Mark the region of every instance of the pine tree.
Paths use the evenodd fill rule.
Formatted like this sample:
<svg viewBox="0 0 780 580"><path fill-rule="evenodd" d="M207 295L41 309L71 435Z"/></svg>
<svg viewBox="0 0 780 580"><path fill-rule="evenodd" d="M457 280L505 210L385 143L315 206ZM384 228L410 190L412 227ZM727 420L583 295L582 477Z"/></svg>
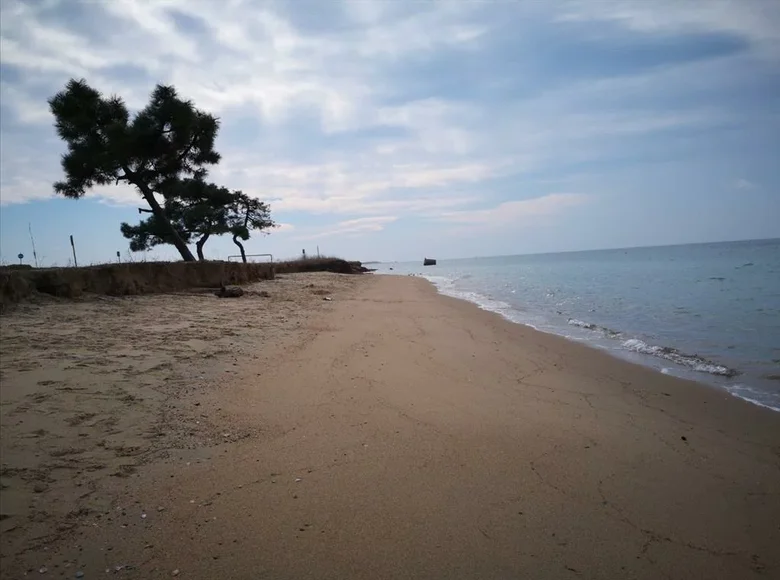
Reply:
<svg viewBox="0 0 780 580"><path fill-rule="evenodd" d="M185 261L196 260L187 246L187 241L171 222L166 193L170 194L187 178L202 181L207 173L206 166L219 163L220 155L213 149L219 126L219 119L196 108L191 101L181 99L172 86L157 85L152 94L149 104L132 118L123 100L117 96L106 97L82 80L71 79L63 90L49 100L50 109L54 116L57 133L67 143L67 151L61 159L66 180L54 183L55 192L69 198L80 199L92 187L126 182L132 184L147 203L154 218L154 235L160 235L176 247ZM147 231L138 235L148 237L153 232ZM163 197L163 204L156 198L157 194Z"/></svg>

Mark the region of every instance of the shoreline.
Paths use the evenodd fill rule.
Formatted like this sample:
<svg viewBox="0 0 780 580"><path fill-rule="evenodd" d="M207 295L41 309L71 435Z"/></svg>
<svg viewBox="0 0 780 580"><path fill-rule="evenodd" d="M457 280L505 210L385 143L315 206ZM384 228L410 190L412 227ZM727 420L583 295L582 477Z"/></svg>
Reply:
<svg viewBox="0 0 780 580"><path fill-rule="evenodd" d="M769 410L773 412L780 412L780 406L773 405L740 392L754 393L755 387L742 383L728 384L725 380L729 372L736 372L736 376L741 376L740 372L694 355L683 354L671 347L660 347L648 345L640 339L628 339L628 342L641 343L637 349L617 348L605 341L609 339L616 340L621 333L610 329L588 324L576 319L569 319L568 326L559 328L552 326L546 328L518 318L514 318L505 309L518 313L518 308L501 300L495 299L470 291L447 291L425 274L415 274L411 276L424 279L433 286L440 295L460 300L475 306L481 310L495 314L508 322L521 325L542 333L560 337L568 341L580 344L607 354L614 358L650 369L658 373L693 382L724 391L732 397ZM670 359L676 355L680 355L684 358L694 360L706 365L714 365L721 368L722 372L699 371ZM564 329L568 330L613 333L616 336L577 336L565 333ZM668 354L659 356L645 351L651 349L667 350ZM381 272L380 276L406 276L409 274L400 274ZM663 366L662 360L675 366L669 367ZM469 294L479 297L472 299L463 295Z"/></svg>
<svg viewBox="0 0 780 580"><path fill-rule="evenodd" d="M778 442L780 442L780 417L775 409L734 395L709 383L662 372L654 367L622 357L607 349L594 346L586 341L582 341L534 327L532 325L514 321L495 311L484 308L477 304L466 299L441 293L434 283L422 276L417 276L426 283L437 296L467 308L474 308L489 317L493 317L502 324L508 324L512 327L520 327L533 335L537 334L544 337L549 337L553 343L558 343L557 347L563 350L573 347L577 349L579 355L587 357L591 354L599 358L605 357L598 362L608 365L613 361L628 368L633 368L638 372L650 375L658 379L662 378L678 386L684 386L703 400L711 400L713 396L718 400L727 404L731 402L742 408L755 409L778 421Z"/></svg>
<svg viewBox="0 0 780 580"><path fill-rule="evenodd" d="M230 301L187 295L47 304L15 314L3 324L3 571L17 577L45 566L49 574L118 575L129 578L330 578L389 577L448 578L562 577L615 578L762 578L780 572L780 528L780 421L777 414L701 384L672 377L569 340L516 324L467 302L440 294L429 281L399 276L293 275L255 285L270 296ZM137 342L118 352L105 341L135 336L136 329L146 329L147 347L168 358L150 360ZM108 450L120 463L135 464L123 477L92 469ZM91 358L70 330L89 327L97 358ZM21 336L53 336L45 358ZM50 427L76 411L95 413L80 424ZM96 368L102 370L88 395L77 390ZM54 385L48 377L65 363L73 368ZM80 513L57 512L63 502Z"/></svg>

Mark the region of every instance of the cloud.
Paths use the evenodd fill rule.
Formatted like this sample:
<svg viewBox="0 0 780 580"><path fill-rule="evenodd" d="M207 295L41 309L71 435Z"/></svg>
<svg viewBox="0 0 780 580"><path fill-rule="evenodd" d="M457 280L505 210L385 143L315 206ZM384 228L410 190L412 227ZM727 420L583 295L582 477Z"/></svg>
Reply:
<svg viewBox="0 0 780 580"><path fill-rule="evenodd" d="M0 177L0 202L4 205L31 201L48 199L52 197L52 187L50 182L39 180L23 175L16 174L9 177ZM2 170L4 175L6 170Z"/></svg>
<svg viewBox="0 0 780 580"><path fill-rule="evenodd" d="M440 208L451 208L473 202L477 197L463 189L490 178L515 170L507 160L478 160L423 162L400 158L397 163L384 163L372 154L355 152L350 159L319 163L258 163L256 157L237 152L232 155L226 155L223 162L211 173L213 178L257 197L269 200L274 211L346 214L384 214L390 211L415 212Z"/></svg>
<svg viewBox="0 0 780 580"><path fill-rule="evenodd" d="M436 2L427 7L413 4L391 11L382 3L372 4L344 2L347 29L308 31L294 25L292 16L266 2L234 2L219 6L206 2L120 0L116 2L89 4L90 18L79 20L84 3L64 1L35 6L21 1L4 3L2 34L4 64L46 80L34 86L25 81L3 87L4 102L19 125L52 125L45 101L71 76L84 77L105 93L120 93L132 108L142 107L153 82L170 82L202 108L229 117L235 110L260 119L267 132L287 125L298 111L312 111L323 136L369 126L393 126L419 132L407 141L420 141L426 149L463 148L466 137L455 128L437 135L435 123L416 130L412 124L422 115L432 117L434 104L379 106L380 89L373 86L383 66L433 51L466 49L481 36L481 28L463 22L469 8ZM278 209L325 211L370 211L364 200L344 204L339 195L349 187L349 198L357 201L396 187L409 188L441 187L458 181L473 182L486 174L472 159L463 166L452 160L410 164L407 156L387 154L408 147L398 142L379 144L363 170L332 168L332 164L262 163L239 156L241 166L220 167L214 175L239 173L225 185L251 189L253 179L271 176L275 184L261 193L281 198ZM135 203L135 198L115 189L103 187L97 195L121 203ZM7 202L41 197L17 191ZM50 163L46 172L51 182L59 178L56 164ZM441 119L449 105L440 102ZM107 36L96 23L113 31ZM136 74L121 74L127 67ZM410 208L422 203L411 199Z"/></svg>
<svg viewBox="0 0 780 580"><path fill-rule="evenodd" d="M108 73L111 67L133 66L155 80L172 83L201 106L218 114L240 105L253 105L268 123L282 123L295 109L309 107L317 109L325 131L345 130L359 121L364 112L361 103L376 91L370 85L372 66L440 48L467 45L480 35L457 19L465 11L434 2L428 8L408 10L388 20L349 29L304 33L270 3L242 1L218 4L205 1L170 0L151 3L144 0L121 0L97 3L53 2L51 11L19 1L9 1L3 24L3 62L49 75L63 82L69 76L87 76L103 90L125 94L129 84L121 78L112 79ZM111 24L112 34L100 34L95 28L79 29L73 21L87 5L94 23ZM62 14L67 14L72 21L62 24Z"/></svg>
<svg viewBox="0 0 780 580"><path fill-rule="evenodd" d="M368 233L383 231L387 225L398 220L398 216L373 216L342 221L332 226L321 228L317 231L310 233L298 236L294 239L301 240L311 240L329 237L338 235L344 237L346 236L353 237Z"/></svg>
<svg viewBox="0 0 780 580"><path fill-rule="evenodd" d="M361 218L343 221L338 224L338 227L344 231L351 232L374 231L381 231L386 224L396 221L398 218L395 216L377 216L375 217Z"/></svg>
<svg viewBox="0 0 780 580"><path fill-rule="evenodd" d="M584 204L588 201L588 196L575 193L553 193L536 198L504 202L493 207L482 209L448 212L433 218L438 221L465 224L476 224L488 226L498 226L513 225L542 217L555 215L570 208Z"/></svg>
<svg viewBox="0 0 780 580"><path fill-rule="evenodd" d="M119 93L133 110L143 106L155 82L173 83L181 94L222 119L218 147L224 160L210 172L213 181L269 201L286 237L303 239L367 234L414 215L445 224L499 227L521 220L554 217L591 199L582 193L554 193L525 201L518 193L538 184L579 192L577 185L559 183L590 168L603 172L664 156L681 157L718 132L771 125L772 111L765 106L743 106L739 97L772 94L766 80L775 69L763 62L774 55L780 20L776 7L738 2L687 3L565 1L550 3L369 1L297 2L178 0L51 1L43 3L9 0L3 3L0 31L3 148L0 203L11 204L54 196L51 184L62 177L58 159L64 148L55 135L45 101L72 76L83 77L106 94ZM136 205L140 196L130 187L96 188L89 196L111 204ZM714 49L708 44L691 54L668 46L675 39L684 48L703 35L717 36ZM725 34L744 42L720 42ZM311 228L310 222L332 224Z"/></svg>
<svg viewBox="0 0 780 580"><path fill-rule="evenodd" d="M756 184L744 178L740 178L735 181L733 185L736 189L745 190L750 190L755 188Z"/></svg>

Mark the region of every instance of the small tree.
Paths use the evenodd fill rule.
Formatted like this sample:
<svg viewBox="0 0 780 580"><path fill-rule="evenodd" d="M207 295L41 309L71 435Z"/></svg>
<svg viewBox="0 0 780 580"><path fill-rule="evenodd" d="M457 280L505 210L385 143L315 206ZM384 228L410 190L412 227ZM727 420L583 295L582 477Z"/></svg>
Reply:
<svg viewBox="0 0 780 580"><path fill-rule="evenodd" d="M71 79L63 90L49 100L50 109L54 116L57 133L66 143L69 151L61 158L66 180L54 183L55 192L69 198L79 199L94 185L117 184L124 181L134 185L148 205L156 223L147 224L176 247L185 261L195 260L180 232L173 225L166 210L154 195L169 192L186 176L201 180L207 173L206 166L217 163L221 157L213 148L219 125L217 118L195 108L192 102L180 99L172 86L157 85L152 94L149 104L132 119L123 100L119 96L104 97L84 81ZM152 230L143 235L152 235Z"/></svg>
<svg viewBox="0 0 780 580"><path fill-rule="evenodd" d="M229 232L230 211L235 199L236 194L223 187L197 179L187 179L178 183L167 197L172 203L171 214L173 218L175 227L187 233L189 237L195 238L198 260L204 260L203 247L211 235L221 235Z"/></svg>
<svg viewBox="0 0 780 580"><path fill-rule="evenodd" d="M243 262L247 262L245 250L240 240L247 241L250 237L250 230L257 230L267 234L266 230L277 226L271 218L269 205L255 198L252 198L237 190L234 203L231 209L229 221L229 228L233 236L233 242L238 246Z"/></svg>
<svg viewBox="0 0 780 580"><path fill-rule="evenodd" d="M141 222L135 226L123 222L119 228L124 237L130 240L130 250L134 252L144 251L161 244L173 244L173 239L169 230L156 216L152 215L151 217ZM177 230L178 237L186 243L190 243L191 239L184 231Z"/></svg>
<svg viewBox="0 0 780 580"><path fill-rule="evenodd" d="M232 233L246 263L246 258L242 245L236 241L237 237L247 240L251 229L266 229L273 226L268 205L245 195L239 191L231 192L227 188L221 187L195 179L188 179L171 185L165 195L167 201L164 211L169 221L182 239L188 243L195 240L199 260L205 260L203 248L207 240L212 236ZM169 233L156 216L152 215L135 226L123 222L121 229L124 236L130 240L131 250L136 251L146 250L156 245L173 243Z"/></svg>

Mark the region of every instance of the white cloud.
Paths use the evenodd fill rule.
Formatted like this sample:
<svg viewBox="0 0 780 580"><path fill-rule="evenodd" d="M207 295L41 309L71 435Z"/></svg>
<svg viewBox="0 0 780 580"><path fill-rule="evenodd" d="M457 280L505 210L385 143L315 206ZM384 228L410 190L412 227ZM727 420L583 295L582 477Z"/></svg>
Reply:
<svg viewBox="0 0 780 580"><path fill-rule="evenodd" d="M382 164L371 159L362 164L359 155L351 162L315 164L260 164L236 154L212 173L219 180L257 197L270 200L274 211L305 211L315 213L360 214L383 213L389 211L416 211L455 207L474 201L474 195L463 193L458 187L476 183L506 170L506 164L470 163L454 165L415 163L397 164Z"/></svg>
<svg viewBox="0 0 780 580"><path fill-rule="evenodd" d="M485 209L459 211L443 213L435 219L446 222L495 226L511 225L530 220L536 220L541 217L554 215L573 207L581 205L588 201L588 196L575 193L553 193L536 198L504 202L493 207Z"/></svg>
<svg viewBox="0 0 780 580"><path fill-rule="evenodd" d="M402 216L422 216L445 223L489 227L553 216L588 201L582 194L558 193L529 200L507 201L515 192L496 181L610 157L627 149L630 140L675 131L717 127L748 113L698 101L694 107L677 104L675 98L693 89L700 93L749 80L754 71L736 57L662 66L622 75L607 74L536 87L523 85L524 64L534 55L513 53L504 57L517 68L493 72L490 58L479 62L485 69L468 68L468 60L490 44L496 21L479 17L492 9L516 15L532 10L538 20L518 20L518 27L550 26L550 20L615 23L649 35L684 31L724 31L742 35L767 55L777 39L776 10L740 10L738 2L696 4L672 2L565 2L549 14L538 4L455 2L328 2L324 18L347 17L336 26L302 24L291 11L306 11L310 3L194 0L116 0L90 3L91 18L84 22L46 16L44 5L10 0L3 3L0 44L4 64L18 69L20 78L2 84L2 104L22 127L52 139L51 120L41 90L53 95L70 76L84 77L103 92L121 94L132 108L142 107L154 82L169 82L198 106L222 116L223 126L240 125L230 133L224 128L218 145L224 160L210 172L212 180L268 201L286 222L276 231L304 239L378 232ZM2 204L50 197L52 182L60 178L59 157L63 144L32 151L3 141ZM416 77L405 86L403 72L445 56L471 72L443 89ZM98 188L89 195L112 203L138 205L136 190L124 186ZM290 224L300 212L350 218L327 228L309 229ZM499 98L483 98L468 91L502 85L517 86ZM172 10L200 24L202 33L179 27Z"/></svg>
<svg viewBox="0 0 780 580"><path fill-rule="evenodd" d="M335 164L262 163L242 157L231 163L229 154L213 176L229 176L226 186L258 190L258 196L278 197L277 209L373 213L369 198L393 188L443 187L461 182L472 183L489 175L490 169L474 159L464 163L440 159L411 163L409 159L421 148L435 154L468 150L468 136L456 127L439 131L455 108L442 102L426 107L425 102L389 107L377 105L381 82L373 86L383 66L445 48L468 48L480 37L481 28L462 22L470 8L446 3L410 4L392 10L385 3L343 3L348 13L359 25L344 30L303 33L269 3L240 1L218 4L212 2L120 0L90 5L95 21L110 20L112 34L99 38L82 33L62 22L44 18L44 9L21 1L4 3L2 23L3 61L46 80L33 86L25 82L3 87L3 100L23 124L52 124L45 100L31 95L43 85L51 95L71 76L84 77L104 92L121 94L133 108L142 106L151 87L132 78L110 76L111 67L132 66L159 82L170 82L200 107L227 117L238 108L258 115L267 128L284 127L301 110L315 111L324 135L370 126L390 124L410 130L410 137L380 145L359 168L350 167L354 161ZM210 37L200 42L178 30L170 8L204 24ZM136 197L114 188L101 188L95 195L121 203L136 203ZM42 195L16 190L3 198L14 203ZM409 207L431 206L425 192L408 200ZM44 172L55 181L60 173L54 158ZM386 200L377 204L376 210L405 204L400 200Z"/></svg>
<svg viewBox="0 0 780 580"><path fill-rule="evenodd" d="M384 230L386 225L398 220L398 216L373 216L342 221L332 226L328 226L324 228L320 228L316 231L298 236L295 239L303 241L308 240L312 240L334 236L349 237L353 237L369 233L378 232Z"/></svg>
<svg viewBox="0 0 780 580"><path fill-rule="evenodd" d="M52 197L52 186L50 182L39 180L21 175L17 175L10 178L2 178L2 183L0 186L0 201L3 205L38 200L48 199Z"/></svg>
<svg viewBox="0 0 780 580"><path fill-rule="evenodd" d="M734 188L742 190L748 190L756 188L756 184L744 178L739 178L734 183Z"/></svg>
<svg viewBox="0 0 780 580"><path fill-rule="evenodd" d="M385 224L393 222L399 219L395 216L376 216L374 217L360 218L339 222L338 227L348 231L379 231L383 228Z"/></svg>

